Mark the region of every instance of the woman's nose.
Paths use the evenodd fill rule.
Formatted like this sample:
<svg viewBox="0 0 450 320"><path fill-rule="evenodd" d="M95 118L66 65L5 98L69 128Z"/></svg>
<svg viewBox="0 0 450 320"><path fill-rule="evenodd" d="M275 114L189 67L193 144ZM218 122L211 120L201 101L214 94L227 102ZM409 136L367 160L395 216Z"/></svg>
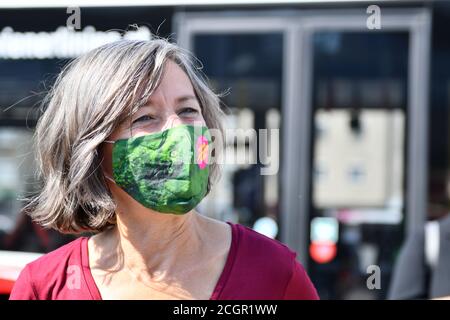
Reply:
<svg viewBox="0 0 450 320"><path fill-rule="evenodd" d="M176 114L175 114L168 116L162 129L163 130L169 129L183 124L183 120Z"/></svg>

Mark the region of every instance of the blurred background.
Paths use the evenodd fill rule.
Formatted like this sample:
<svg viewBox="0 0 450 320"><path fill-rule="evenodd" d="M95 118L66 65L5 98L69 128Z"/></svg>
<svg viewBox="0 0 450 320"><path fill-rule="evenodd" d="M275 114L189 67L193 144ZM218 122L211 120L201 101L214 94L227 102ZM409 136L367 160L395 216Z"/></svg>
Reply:
<svg viewBox="0 0 450 320"><path fill-rule="evenodd" d="M224 165L221 181L198 208L201 213L219 219L241 223L289 245L306 268L322 299L385 299L450 295L450 257L450 237L444 222L449 210L450 86L450 1L236 1L59 1L43 0L36 4L32 1L0 2L0 291L5 299L23 264L75 238L35 226L21 209L24 204L17 198L40 187L35 175L32 136L39 114L39 103L61 69L71 59L99 45L119 39L127 29L129 38L150 39L152 33L167 37L193 52L203 65L203 70L216 92L228 92L223 99L227 107L226 128L280 130L271 141L271 160L279 164L277 173L269 175L259 174L266 163ZM247 155L257 136L238 136L226 138L227 151ZM414 276L421 288L411 289L401 277L405 266L419 269ZM67 24L76 11L66 9L79 5L80 26L68 29ZM410 254L415 256L415 265L408 264ZM445 285L439 289L433 288L435 281ZM130 25L140 26L138 30L130 30Z"/></svg>

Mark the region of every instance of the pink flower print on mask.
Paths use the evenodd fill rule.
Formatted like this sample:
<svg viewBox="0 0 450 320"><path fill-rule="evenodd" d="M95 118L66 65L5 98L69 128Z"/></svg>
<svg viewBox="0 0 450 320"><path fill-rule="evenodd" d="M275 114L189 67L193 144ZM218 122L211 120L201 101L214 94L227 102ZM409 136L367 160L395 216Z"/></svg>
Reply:
<svg viewBox="0 0 450 320"><path fill-rule="evenodd" d="M200 169L204 169L207 166L208 162L208 141L204 135L198 137L196 144L197 158L196 156L197 162L197 163Z"/></svg>

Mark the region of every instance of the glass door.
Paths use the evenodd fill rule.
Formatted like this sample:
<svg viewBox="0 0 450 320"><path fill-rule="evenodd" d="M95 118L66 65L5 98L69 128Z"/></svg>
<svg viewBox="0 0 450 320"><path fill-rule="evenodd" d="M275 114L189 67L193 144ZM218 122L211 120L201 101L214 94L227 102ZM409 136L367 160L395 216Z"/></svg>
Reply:
<svg viewBox="0 0 450 320"><path fill-rule="evenodd" d="M425 11L381 11L381 29L373 31L367 28L365 11L324 11L304 13L299 23L297 52L289 59L293 65L291 79L287 86L288 102L283 115L287 120L284 124L285 144L291 147L284 150L283 202L285 242L296 247L303 262L308 264L308 271L322 299L384 299L389 287L392 268L406 234L423 226L426 214L427 103L429 32L429 14Z"/></svg>

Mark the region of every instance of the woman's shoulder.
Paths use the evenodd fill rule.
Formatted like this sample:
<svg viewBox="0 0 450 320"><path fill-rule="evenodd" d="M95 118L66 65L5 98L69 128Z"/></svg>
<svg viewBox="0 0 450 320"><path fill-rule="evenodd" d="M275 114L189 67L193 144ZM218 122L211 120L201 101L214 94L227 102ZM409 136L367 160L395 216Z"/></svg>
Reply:
<svg viewBox="0 0 450 320"><path fill-rule="evenodd" d="M296 253L283 243L275 239L270 238L242 224L232 224L232 227L236 229L236 233L239 243L239 250L244 254L250 256L257 256L261 258L269 258L276 259L281 262L286 262L291 265L293 259L296 257Z"/></svg>
<svg viewBox="0 0 450 320"><path fill-rule="evenodd" d="M49 253L45 254L37 259L27 264L20 274L16 281L11 294L10 299L59 299L65 297L64 292L77 291L75 290L67 290L67 279L73 274L78 282L81 281L83 257L82 247L83 241L88 238L82 237L74 240Z"/></svg>
<svg viewBox="0 0 450 320"><path fill-rule="evenodd" d="M286 292L292 285L293 278L296 283L296 288L300 284L301 288L301 292L310 290L309 279L300 263L296 259L296 253L287 246L279 241L268 237L255 231L248 227L240 224L231 223L233 230L233 245L234 251L232 264L229 278L225 287L221 295L221 299L282 299L286 297Z"/></svg>
<svg viewBox="0 0 450 320"><path fill-rule="evenodd" d="M234 238L236 250L235 257L234 268L246 274L252 274L256 277L263 277L277 281L284 282L288 281L292 274L293 267L296 261L296 253L287 246L279 241L268 237L255 231L248 227L240 224L231 224L234 231Z"/></svg>
<svg viewBox="0 0 450 320"><path fill-rule="evenodd" d="M274 259L281 264L285 264L288 269L293 266L291 265L297 254L284 244L277 240L268 237L244 225L229 221L221 221L205 217L203 217L210 235L208 239L210 242L229 243L225 247L230 248L230 254L231 258L237 254L240 259L253 260L257 263L262 259ZM231 226L231 237L229 236Z"/></svg>
<svg viewBox="0 0 450 320"><path fill-rule="evenodd" d="M36 275L41 274L40 271L45 271L44 275L61 267L65 267L69 264L81 264L82 244L87 238L83 237L80 237L50 252L45 254L37 259L26 265L30 272L36 271Z"/></svg>

